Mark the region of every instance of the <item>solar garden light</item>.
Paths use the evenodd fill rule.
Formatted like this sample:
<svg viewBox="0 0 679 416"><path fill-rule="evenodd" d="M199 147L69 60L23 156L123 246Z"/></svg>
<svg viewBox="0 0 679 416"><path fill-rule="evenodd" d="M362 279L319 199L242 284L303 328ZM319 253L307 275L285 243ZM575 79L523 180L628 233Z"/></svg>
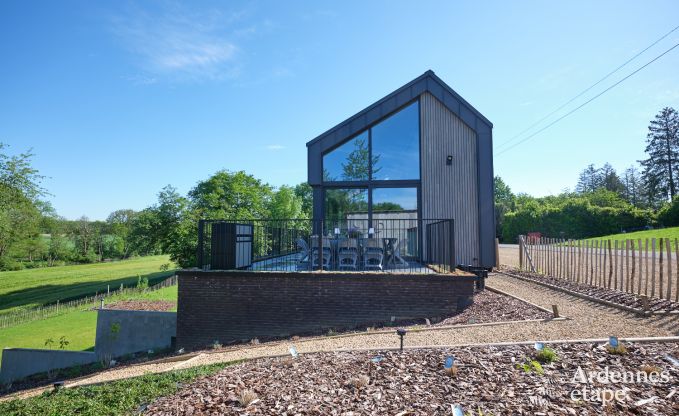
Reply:
<svg viewBox="0 0 679 416"><path fill-rule="evenodd" d="M53 385L54 390L58 390L64 387L64 381L56 381L58 382L54 382Z"/></svg>
<svg viewBox="0 0 679 416"><path fill-rule="evenodd" d="M400 350L403 351L404 336L405 336L407 331L403 328L399 328L396 332L397 334L400 338Z"/></svg>

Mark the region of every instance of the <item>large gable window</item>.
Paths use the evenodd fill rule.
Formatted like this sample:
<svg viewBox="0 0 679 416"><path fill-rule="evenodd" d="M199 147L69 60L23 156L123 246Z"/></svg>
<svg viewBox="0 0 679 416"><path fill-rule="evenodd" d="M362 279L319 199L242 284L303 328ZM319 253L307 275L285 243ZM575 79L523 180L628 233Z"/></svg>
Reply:
<svg viewBox="0 0 679 416"><path fill-rule="evenodd" d="M328 182L365 182L375 180L419 180L419 105L417 101L395 113L363 132L327 153L323 157L323 181Z"/></svg>
<svg viewBox="0 0 679 416"><path fill-rule="evenodd" d="M416 101L373 127L371 136L373 161L372 180L400 180L419 179L419 111L418 104Z"/></svg>
<svg viewBox="0 0 679 416"><path fill-rule="evenodd" d="M367 181L369 178L369 133L366 131L338 147L323 157L323 177L324 181Z"/></svg>

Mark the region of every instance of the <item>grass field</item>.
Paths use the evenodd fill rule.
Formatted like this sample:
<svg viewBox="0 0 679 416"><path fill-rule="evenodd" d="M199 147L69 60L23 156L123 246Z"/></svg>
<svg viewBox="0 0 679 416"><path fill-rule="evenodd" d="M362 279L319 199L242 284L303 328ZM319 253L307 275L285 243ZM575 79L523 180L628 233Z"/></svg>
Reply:
<svg viewBox="0 0 679 416"><path fill-rule="evenodd" d="M0 403L0 414L7 416L51 415L58 416L78 415L83 416L109 416L139 414L138 408L143 404L148 404L157 398L173 394L183 385L201 377L213 374L234 362L210 365L157 374L149 374L139 377L96 385L64 389L23 400L18 399Z"/></svg>
<svg viewBox="0 0 679 416"><path fill-rule="evenodd" d="M0 314L23 308L29 308L54 303L58 300L62 302L106 291L108 285L113 290L122 284L128 287L136 285L138 275L145 276L149 279L149 284L153 284L171 275L173 271L161 272L160 266L169 263L171 270L174 266L166 255L144 257L114 262L32 269L17 271L0 272Z"/></svg>
<svg viewBox="0 0 679 416"><path fill-rule="evenodd" d="M70 342L65 349L70 350L88 350L94 347L97 313L92 310L75 310L55 317L34 321L8 328L0 329L0 348L9 347L36 348L47 348L44 343L49 337L56 343L50 348L58 348L59 339L63 336ZM177 286L171 286L151 292L112 296L106 299L108 304L120 300L140 299L155 300L168 300L177 301Z"/></svg>
<svg viewBox="0 0 679 416"><path fill-rule="evenodd" d="M660 238L668 238L671 240L672 250L675 250L675 239L679 239L679 227L671 227L669 228L657 229L626 233L616 234L586 239L586 241L604 240L619 241L624 241L628 239L639 240L637 239L642 239L643 244L645 244L645 239Z"/></svg>

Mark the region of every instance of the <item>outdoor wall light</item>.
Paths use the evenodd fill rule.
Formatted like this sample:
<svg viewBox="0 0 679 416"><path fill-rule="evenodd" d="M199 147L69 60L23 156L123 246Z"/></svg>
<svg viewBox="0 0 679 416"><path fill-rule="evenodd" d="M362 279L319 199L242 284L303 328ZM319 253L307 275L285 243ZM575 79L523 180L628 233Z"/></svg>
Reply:
<svg viewBox="0 0 679 416"><path fill-rule="evenodd" d="M396 332L397 334L400 338L400 350L403 351L404 337L405 336L407 331L403 328L399 328Z"/></svg>
<svg viewBox="0 0 679 416"><path fill-rule="evenodd" d="M452 155L448 155L446 159L446 164L448 165L452 165L453 157Z"/></svg>

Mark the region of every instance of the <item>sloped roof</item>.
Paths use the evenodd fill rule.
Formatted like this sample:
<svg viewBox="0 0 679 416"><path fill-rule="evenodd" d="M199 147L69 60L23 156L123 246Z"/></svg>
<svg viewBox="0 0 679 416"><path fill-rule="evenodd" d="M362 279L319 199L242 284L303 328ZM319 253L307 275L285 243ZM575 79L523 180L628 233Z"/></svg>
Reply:
<svg viewBox="0 0 679 416"><path fill-rule="evenodd" d="M492 123L437 76L431 69L423 74L356 114L308 142L306 147L320 145L320 152L332 148L390 114L427 91L434 96L474 131L491 131Z"/></svg>

